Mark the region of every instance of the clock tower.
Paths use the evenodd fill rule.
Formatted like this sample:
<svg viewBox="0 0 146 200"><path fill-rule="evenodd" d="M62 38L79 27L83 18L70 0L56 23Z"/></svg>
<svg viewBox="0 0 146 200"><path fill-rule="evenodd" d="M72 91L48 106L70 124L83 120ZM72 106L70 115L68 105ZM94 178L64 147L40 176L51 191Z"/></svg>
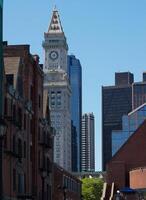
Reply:
<svg viewBox="0 0 146 200"><path fill-rule="evenodd" d="M48 30L44 35L43 47L45 52L45 59L43 69L45 75L44 80L44 89L48 91L51 121L52 125L56 131L54 142L54 162L58 163L60 166L69 171L71 171L71 121L70 100L71 92L70 85L68 80L67 71L67 59L68 47L66 39L61 23L58 11L54 8L51 20Z"/></svg>
<svg viewBox="0 0 146 200"><path fill-rule="evenodd" d="M64 34L60 19L59 15L57 10L55 9L52 16L51 22L49 26L48 32L44 34L44 39L43 46L45 50L45 60L44 71L47 72L48 70L52 70L61 69L67 72L67 58L68 46L66 40L65 34Z"/></svg>

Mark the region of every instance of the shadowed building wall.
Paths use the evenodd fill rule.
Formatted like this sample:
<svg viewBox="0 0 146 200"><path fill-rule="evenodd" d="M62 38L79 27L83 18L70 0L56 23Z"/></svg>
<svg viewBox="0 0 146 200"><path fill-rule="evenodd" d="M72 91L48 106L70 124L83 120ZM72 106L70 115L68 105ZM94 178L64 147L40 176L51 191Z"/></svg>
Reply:
<svg viewBox="0 0 146 200"><path fill-rule="evenodd" d="M121 73L116 73L115 76L115 85L113 86L103 86L102 89L102 167L105 172L106 164L111 158L112 156L112 140L111 133L112 135L112 130L120 130L122 127L122 117L124 114L128 114L132 109L132 90L133 76L134 75L129 72L125 72Z"/></svg>

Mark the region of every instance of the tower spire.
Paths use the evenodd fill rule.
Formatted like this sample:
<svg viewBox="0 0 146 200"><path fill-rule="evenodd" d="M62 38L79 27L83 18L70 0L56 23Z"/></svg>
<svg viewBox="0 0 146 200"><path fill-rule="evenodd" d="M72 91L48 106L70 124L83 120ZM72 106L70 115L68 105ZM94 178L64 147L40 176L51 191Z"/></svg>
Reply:
<svg viewBox="0 0 146 200"><path fill-rule="evenodd" d="M63 30L61 23L60 17L57 9L56 4L53 10L51 21L49 26L48 33L53 33L51 34L55 33L53 34L60 33L64 33Z"/></svg>
<svg viewBox="0 0 146 200"><path fill-rule="evenodd" d="M53 11L57 11L57 7L55 3L55 5Z"/></svg>

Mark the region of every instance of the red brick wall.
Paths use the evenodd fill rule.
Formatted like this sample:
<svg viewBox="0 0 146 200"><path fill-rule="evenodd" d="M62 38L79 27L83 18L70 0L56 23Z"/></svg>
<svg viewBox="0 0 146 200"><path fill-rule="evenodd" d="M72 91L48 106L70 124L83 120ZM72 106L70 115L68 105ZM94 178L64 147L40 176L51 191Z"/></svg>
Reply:
<svg viewBox="0 0 146 200"><path fill-rule="evenodd" d="M140 168L130 171L130 187L134 189L137 189L146 188L146 168Z"/></svg>
<svg viewBox="0 0 146 200"><path fill-rule="evenodd" d="M113 182L115 182L116 186L119 188L126 186L129 186L129 171L134 168L145 166L146 160L146 154L144 150L145 148L146 150L146 133L145 135L146 129L146 121L144 121L144 122L137 130L122 147L115 155L107 165L107 182L111 184Z"/></svg>
<svg viewBox="0 0 146 200"><path fill-rule="evenodd" d="M10 71L6 70L11 74L16 73L15 75L16 79L21 75L23 86L23 95L22 100L11 97L7 92L6 96L9 100L7 105L10 109L9 113L5 116L8 127L7 130L7 134L5 140L5 146L3 166L4 176L3 175L4 183L4 196L11 197L17 197L18 193L18 173L26 174L26 190L23 195L33 195L34 199L38 200L41 198L40 194L42 194L42 179L41 174L38 163L39 160L38 155L39 150L44 154L49 154L49 149L44 146L39 145L38 138L38 134L39 126L43 126L40 120L44 117L43 114L43 73L39 67L37 56L33 57L29 51L29 45L13 45L11 46L6 46L4 49L4 54L5 58L9 57L9 65L11 64L10 61L15 57L20 57L20 62L18 69L14 70L14 65L8 67ZM20 137L22 144L22 153L24 156L24 142L26 142L26 158L22 157L22 161L20 164L17 157L13 155L13 136L16 135L17 141ZM7 117L13 114L12 106L14 103L16 106L16 116L18 113L19 106L22 110L22 127L20 130L12 121L7 120ZM51 179L51 175L47 174L45 178L44 187L44 192L46 196L47 184L52 184ZM16 189L17 190L13 191L13 169L16 169ZM26 101L32 102L32 112L28 112L26 108ZM26 115L26 128L24 131L24 115ZM49 129L51 123L45 125L45 130ZM41 102L39 107L39 94ZM15 91L17 91L17 87L16 85ZM31 93L31 87L32 89L32 96ZM16 142L16 148L18 145ZM32 148L32 153L30 152ZM42 131L43 134L43 127Z"/></svg>

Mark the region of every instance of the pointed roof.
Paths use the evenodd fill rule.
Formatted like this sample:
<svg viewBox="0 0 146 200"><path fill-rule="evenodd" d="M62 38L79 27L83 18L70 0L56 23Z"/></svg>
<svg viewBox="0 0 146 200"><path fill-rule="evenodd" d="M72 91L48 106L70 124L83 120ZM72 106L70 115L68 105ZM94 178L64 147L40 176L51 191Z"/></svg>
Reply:
<svg viewBox="0 0 146 200"><path fill-rule="evenodd" d="M54 34L53 33L55 34L58 33L64 33L63 30L61 23L61 22L58 11L57 12L56 5L53 11L52 18L49 26L48 33Z"/></svg>

